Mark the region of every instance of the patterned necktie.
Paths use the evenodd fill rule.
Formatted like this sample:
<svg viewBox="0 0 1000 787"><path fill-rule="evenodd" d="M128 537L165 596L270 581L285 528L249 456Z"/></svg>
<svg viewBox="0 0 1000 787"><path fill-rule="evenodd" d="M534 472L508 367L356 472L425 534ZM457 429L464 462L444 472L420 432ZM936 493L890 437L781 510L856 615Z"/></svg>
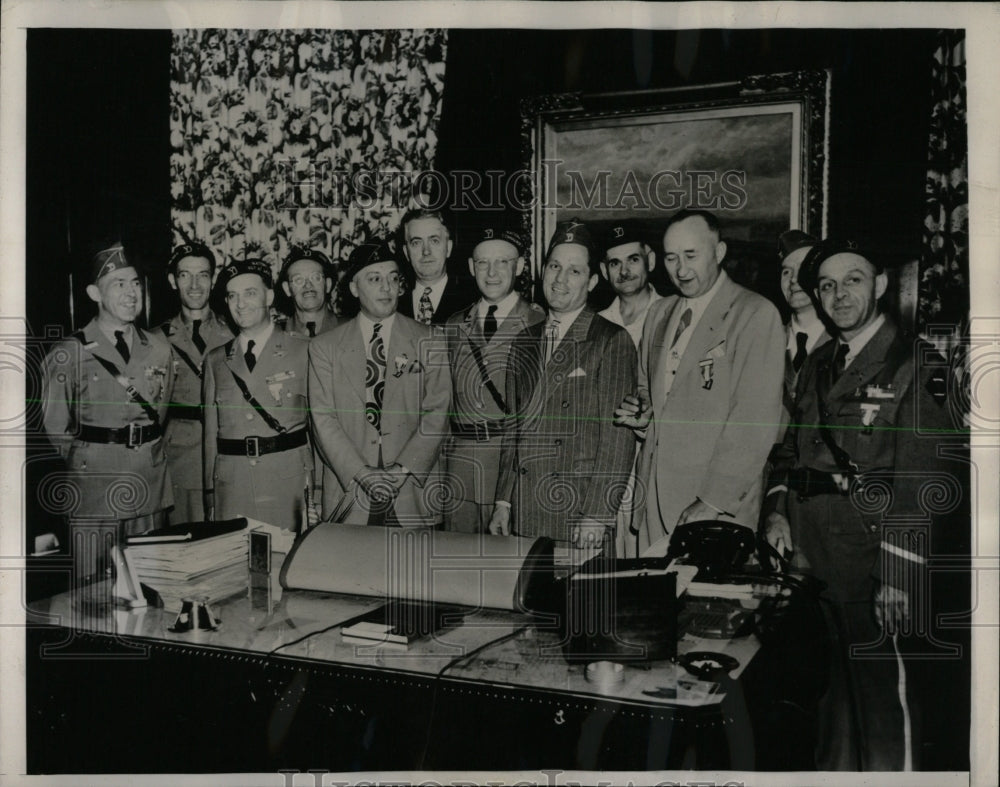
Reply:
<svg viewBox="0 0 1000 787"><path fill-rule="evenodd" d="M545 334L545 351L544 355L546 365L550 362L553 355L559 333L559 329L560 321L556 319L551 319L546 327Z"/></svg>
<svg viewBox="0 0 1000 787"><path fill-rule="evenodd" d="M384 393L386 370L386 354L385 345L380 333L383 323L376 323L373 327L372 337L367 348L365 384L366 388L366 394L365 413L367 421L379 432L381 431L381 411Z"/></svg>
<svg viewBox="0 0 1000 787"><path fill-rule="evenodd" d="M200 333L201 320L194 320L192 323L192 332L191 337L193 343L199 352L203 354L206 348L206 344Z"/></svg>
<svg viewBox="0 0 1000 787"><path fill-rule="evenodd" d="M808 340L808 335L804 332L796 332L795 336L796 342L796 352L792 361L793 369L795 373L799 372L807 357L806 347Z"/></svg>
<svg viewBox="0 0 1000 787"><path fill-rule="evenodd" d="M115 331L114 334L116 339L115 346L117 350L127 365L130 359L130 352L127 344L124 338L124 331Z"/></svg>
<svg viewBox="0 0 1000 787"><path fill-rule="evenodd" d="M244 355L245 362L248 370L252 372L256 363L256 358L253 352L253 349L255 345L255 340L249 340L247 343L247 349Z"/></svg>
<svg viewBox="0 0 1000 787"><path fill-rule="evenodd" d="M676 345L680 337L688 327L690 325L692 317L692 311L690 307L687 307L682 314L673 338L671 345L671 349Z"/></svg>
<svg viewBox="0 0 1000 787"><path fill-rule="evenodd" d="M488 308L487 314L484 320L484 338L488 341L495 335L498 325L495 315L497 308L497 304L491 304Z"/></svg>
<svg viewBox="0 0 1000 787"><path fill-rule="evenodd" d="M426 287L420 297L418 305L418 313L417 320L426 325L430 325L432 321L434 309L430 297L432 291L432 287Z"/></svg>
<svg viewBox="0 0 1000 787"><path fill-rule="evenodd" d="M849 350L849 346L845 343L839 343L837 349L834 359L833 368L833 382L835 383L843 373L846 367L846 360Z"/></svg>
<svg viewBox="0 0 1000 787"><path fill-rule="evenodd" d="M314 338L316 335L316 321L307 321L306 326L308 333L310 338Z"/></svg>

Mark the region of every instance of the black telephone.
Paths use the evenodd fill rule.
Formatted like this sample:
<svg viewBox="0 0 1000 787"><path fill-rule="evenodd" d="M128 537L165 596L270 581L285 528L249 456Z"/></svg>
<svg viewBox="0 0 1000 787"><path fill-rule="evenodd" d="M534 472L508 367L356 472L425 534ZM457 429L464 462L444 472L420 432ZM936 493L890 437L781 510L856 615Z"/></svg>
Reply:
<svg viewBox="0 0 1000 787"><path fill-rule="evenodd" d="M756 546L756 535L753 529L739 523L717 520L705 520L681 524L672 532L668 553L669 558L685 558L685 562L699 567L699 579L707 580L716 579L741 570Z"/></svg>

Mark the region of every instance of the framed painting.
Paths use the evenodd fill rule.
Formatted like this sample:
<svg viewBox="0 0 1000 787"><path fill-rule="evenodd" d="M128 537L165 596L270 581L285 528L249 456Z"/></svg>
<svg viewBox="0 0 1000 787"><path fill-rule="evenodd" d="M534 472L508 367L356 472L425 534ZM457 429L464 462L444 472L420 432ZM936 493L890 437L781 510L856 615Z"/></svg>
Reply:
<svg viewBox="0 0 1000 787"><path fill-rule="evenodd" d="M629 221L649 235L651 246L661 254L660 236L666 219L681 208L705 208L719 215L729 249L727 266L737 278L754 285L763 254L773 259L778 234L794 227L825 235L826 216L829 72L801 71L748 77L737 82L664 90L609 94L570 93L533 97L522 101L522 144L526 168L534 174L526 187L534 192L524 195L526 231L532 239L535 271L544 257L545 246L557 222L573 217L589 223L599 238L614 222Z"/></svg>

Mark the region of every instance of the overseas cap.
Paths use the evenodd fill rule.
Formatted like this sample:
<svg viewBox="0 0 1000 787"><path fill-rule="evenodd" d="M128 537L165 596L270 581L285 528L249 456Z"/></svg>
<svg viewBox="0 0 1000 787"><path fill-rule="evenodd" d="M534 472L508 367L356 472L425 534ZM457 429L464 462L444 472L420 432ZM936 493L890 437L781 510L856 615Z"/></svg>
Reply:
<svg viewBox="0 0 1000 787"><path fill-rule="evenodd" d="M226 266L221 272L218 279L218 288L224 289L228 282L237 276L244 274L256 274L260 276L267 288L273 288L273 277L270 265L263 260L255 258L250 258L234 262Z"/></svg>
<svg viewBox="0 0 1000 787"><path fill-rule="evenodd" d="M781 234L778 239L778 257L781 261L794 251L804 247L812 247L817 245L821 241L813 236L798 229L792 229Z"/></svg>
<svg viewBox="0 0 1000 787"><path fill-rule="evenodd" d="M96 283L105 275L124 268L133 267L131 263L126 259L123 245L119 242L97 252L92 259L92 282Z"/></svg>

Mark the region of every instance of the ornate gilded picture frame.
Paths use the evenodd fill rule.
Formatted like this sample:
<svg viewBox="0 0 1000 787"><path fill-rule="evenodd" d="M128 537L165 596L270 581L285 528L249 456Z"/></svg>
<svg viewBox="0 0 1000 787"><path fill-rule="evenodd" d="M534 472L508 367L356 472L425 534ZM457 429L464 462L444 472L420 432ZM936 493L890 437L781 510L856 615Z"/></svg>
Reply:
<svg viewBox="0 0 1000 787"><path fill-rule="evenodd" d="M533 97L522 100L522 151L525 167L534 177L524 180L525 230L532 240L535 271L543 260L545 246L558 221L575 217L589 223L598 234L615 222L628 220L649 231L653 243L658 229L671 214L684 207L706 208L720 216L730 248L729 263L739 277L753 284L761 255L772 255L777 236L790 227L825 235L828 158L830 72L799 71L747 77L737 82L664 90L606 94L568 93Z"/></svg>

